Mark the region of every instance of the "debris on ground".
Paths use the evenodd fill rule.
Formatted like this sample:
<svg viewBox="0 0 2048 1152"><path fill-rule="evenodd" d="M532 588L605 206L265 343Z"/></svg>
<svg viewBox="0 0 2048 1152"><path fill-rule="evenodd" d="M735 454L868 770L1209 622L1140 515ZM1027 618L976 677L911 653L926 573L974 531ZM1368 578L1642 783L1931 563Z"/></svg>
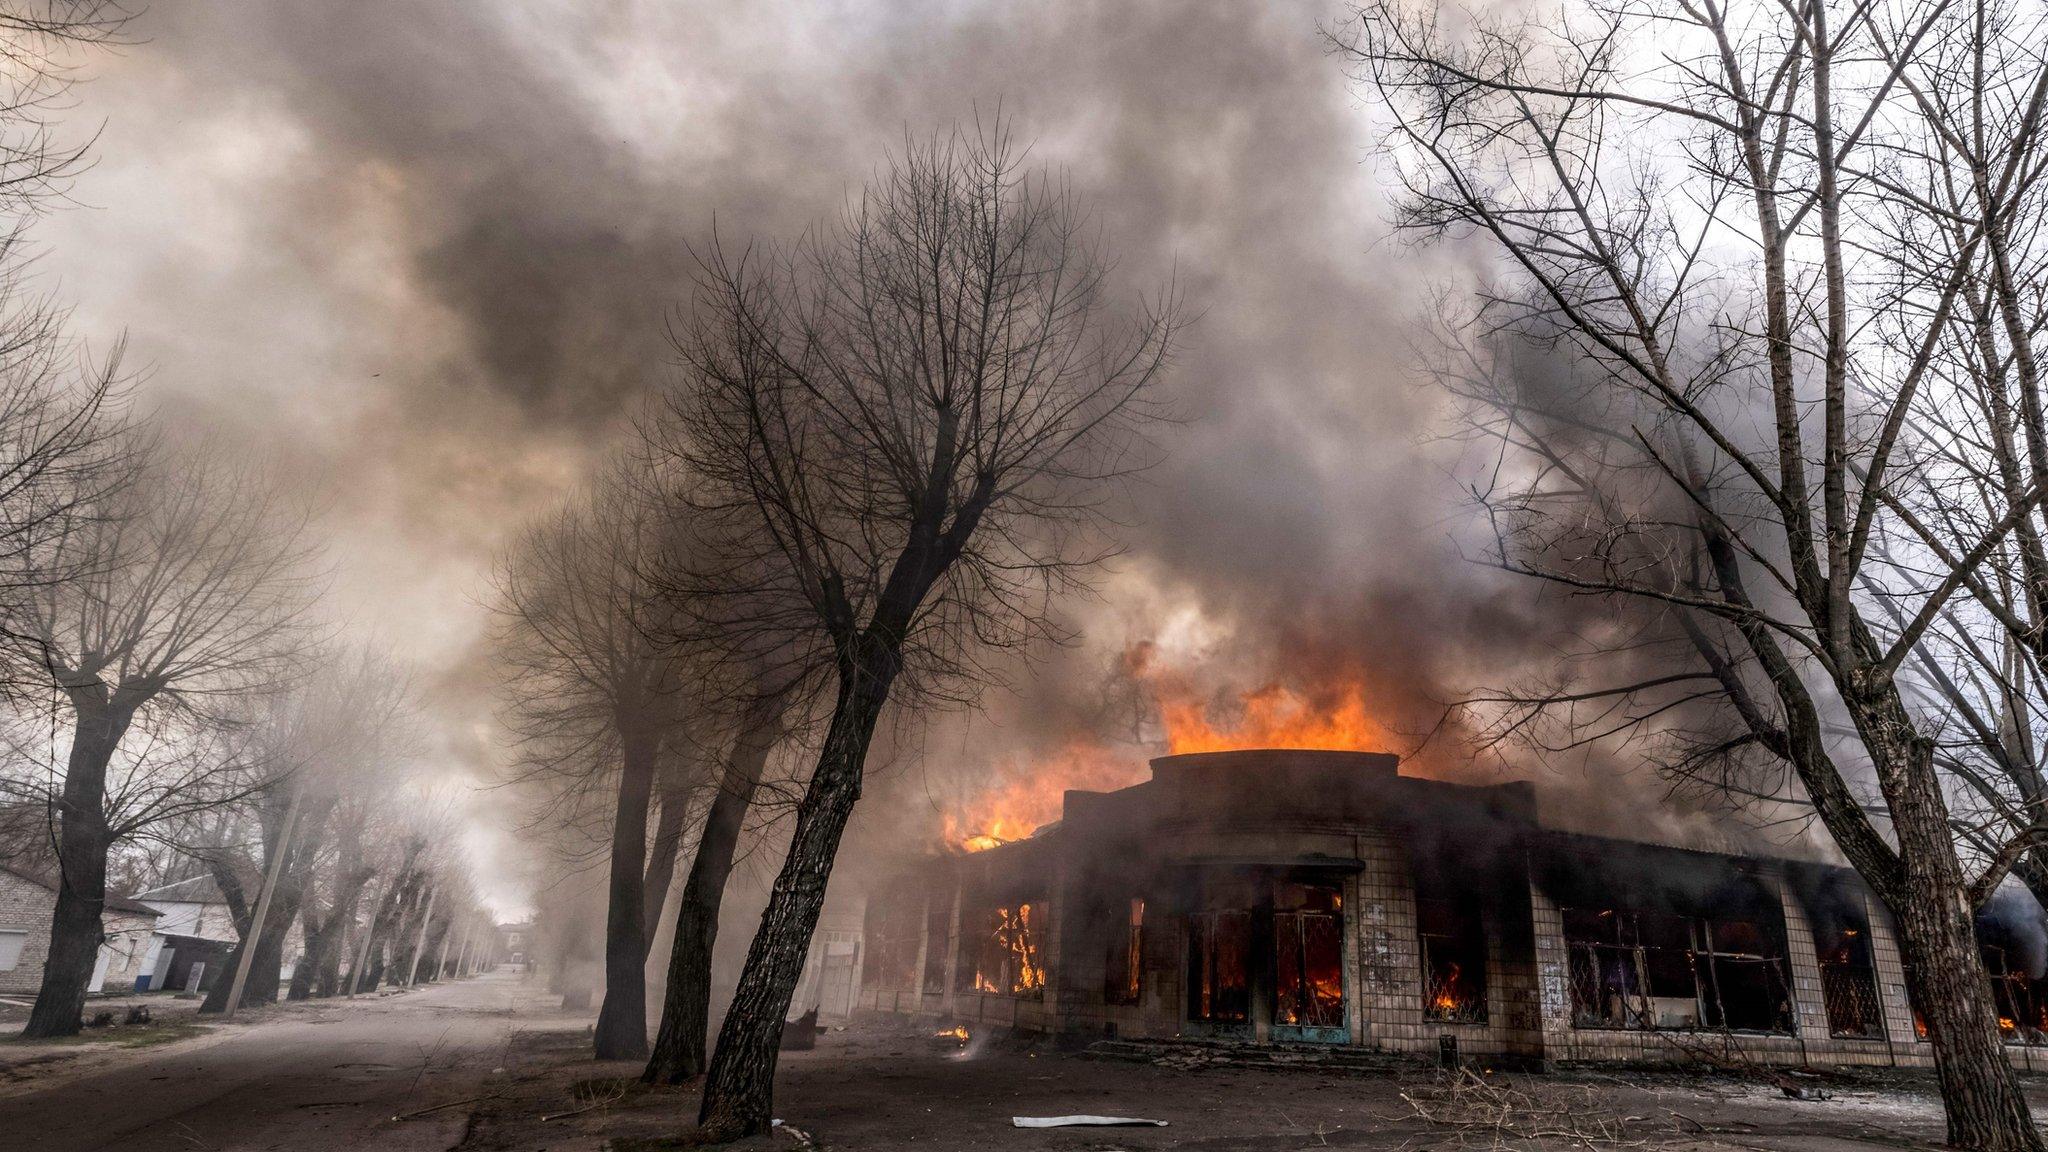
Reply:
<svg viewBox="0 0 2048 1152"><path fill-rule="evenodd" d="M1189 1071L1208 1067L1212 1065L1232 1063L1228 1055L1214 1050L1190 1050L1170 1052L1156 1058L1151 1062L1158 1066Z"/></svg>
<svg viewBox="0 0 2048 1152"><path fill-rule="evenodd" d="M1162 1127L1169 1126L1167 1121L1141 1118L1089 1115L1069 1115L1065 1116L1036 1117L1012 1116L1013 1127L1022 1128L1099 1127L1141 1127L1145 1126Z"/></svg>
<svg viewBox="0 0 2048 1152"><path fill-rule="evenodd" d="M781 1119L771 1119L771 1130L789 1136L798 1149L816 1149L818 1145L814 1137L807 1131L788 1125Z"/></svg>
<svg viewBox="0 0 2048 1152"><path fill-rule="evenodd" d="M465 1098L423 1108L392 1116L392 1122L399 1122L436 1113L462 1105L498 1098L499 1092L484 1095ZM351 1102L333 1102L337 1106L351 1106Z"/></svg>
<svg viewBox="0 0 2048 1152"><path fill-rule="evenodd" d="M815 1048L819 1031L817 1009L813 1008L794 1020L785 1020L779 1043L779 1049L783 1051L807 1051Z"/></svg>
<svg viewBox="0 0 2048 1152"><path fill-rule="evenodd" d="M1518 1085L1503 1078L1486 1077L1468 1067L1443 1072L1430 1081L1399 1092L1416 1117L1436 1127L1450 1129L1459 1143L1491 1148L1519 1147L1532 1140L1565 1140L1576 1146L1639 1146L1649 1142L1651 1134L1642 1126L1648 1117L1621 1114L1602 1106L1591 1085Z"/></svg>
<svg viewBox="0 0 2048 1152"><path fill-rule="evenodd" d="M572 1095L582 1106L570 1110L541 1115L539 1121L548 1122L578 1116L615 1105L641 1087L637 1079L621 1077L617 1078L594 1078L580 1081L572 1086Z"/></svg>

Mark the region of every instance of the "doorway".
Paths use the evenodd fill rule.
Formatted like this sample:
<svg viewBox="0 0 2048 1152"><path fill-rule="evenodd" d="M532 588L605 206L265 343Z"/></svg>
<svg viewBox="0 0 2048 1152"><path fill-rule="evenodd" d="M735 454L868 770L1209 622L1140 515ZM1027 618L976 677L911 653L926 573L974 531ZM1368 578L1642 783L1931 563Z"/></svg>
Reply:
<svg viewBox="0 0 2048 1152"><path fill-rule="evenodd" d="M1186 1034L1213 1038L1323 1044L1349 1044L1341 887L1337 882L1268 875L1212 880L1204 885L1198 908L1188 916Z"/></svg>

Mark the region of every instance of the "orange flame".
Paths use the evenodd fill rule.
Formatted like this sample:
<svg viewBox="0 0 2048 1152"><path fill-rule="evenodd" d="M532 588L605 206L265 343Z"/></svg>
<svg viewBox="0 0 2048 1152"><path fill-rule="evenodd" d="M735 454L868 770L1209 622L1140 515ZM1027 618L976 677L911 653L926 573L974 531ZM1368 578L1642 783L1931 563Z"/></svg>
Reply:
<svg viewBox="0 0 2048 1152"><path fill-rule="evenodd" d="M1078 739L1052 755L1029 762L1013 761L1000 768L1008 781L976 799L969 810L946 814L944 835L946 842L968 852L982 851L1030 836L1038 827L1061 818L1064 793L1069 789L1114 790L1143 780L1143 764L1137 757L1112 751L1088 739Z"/></svg>
<svg viewBox="0 0 2048 1152"><path fill-rule="evenodd" d="M1364 685L1353 682L1307 691L1274 681L1245 694L1235 707L1223 707L1221 717L1211 717L1217 710L1194 698L1161 699L1159 707L1171 754L1266 748L1341 750L1373 750L1386 746L1386 730L1372 718L1367 706Z"/></svg>
<svg viewBox="0 0 2048 1152"><path fill-rule="evenodd" d="M1391 733L1373 714L1362 669L1323 669L1311 680L1272 679L1249 690L1203 691L1188 672L1161 662L1155 645L1140 642L1124 652L1123 669L1142 692L1162 728L1168 754L1271 748L1374 751L1392 747ZM1145 750L1121 749L1081 736L1050 755L1030 762L1014 761L997 769L1006 781L977 800L969 811L949 814L945 821L945 841L971 853L1030 836L1037 827L1060 818L1064 792L1069 789L1112 790L1143 781Z"/></svg>
<svg viewBox="0 0 2048 1152"><path fill-rule="evenodd" d="M1459 998L1454 992L1461 975L1460 965L1454 963L1450 963L1446 974L1433 1001L1433 1007L1441 1011L1448 1012L1456 1011L1461 1006Z"/></svg>

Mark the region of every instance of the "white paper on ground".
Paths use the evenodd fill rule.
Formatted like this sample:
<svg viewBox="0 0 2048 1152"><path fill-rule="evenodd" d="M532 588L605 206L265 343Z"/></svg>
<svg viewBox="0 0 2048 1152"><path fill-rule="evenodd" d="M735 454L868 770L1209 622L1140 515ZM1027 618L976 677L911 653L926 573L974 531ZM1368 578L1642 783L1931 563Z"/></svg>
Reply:
<svg viewBox="0 0 2048 1152"><path fill-rule="evenodd" d="M1013 1127L1024 1128L1049 1128L1087 1126L1168 1126L1168 1121L1138 1118L1091 1115L1070 1115L1066 1116L1040 1117L1012 1116Z"/></svg>

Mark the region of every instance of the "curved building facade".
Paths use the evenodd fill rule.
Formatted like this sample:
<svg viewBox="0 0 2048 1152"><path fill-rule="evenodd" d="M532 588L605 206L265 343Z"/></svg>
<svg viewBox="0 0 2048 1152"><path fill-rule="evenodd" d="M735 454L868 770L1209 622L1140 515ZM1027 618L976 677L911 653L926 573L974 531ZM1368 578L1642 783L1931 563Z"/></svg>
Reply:
<svg viewBox="0 0 2048 1152"><path fill-rule="evenodd" d="M1885 911L1847 870L1813 863L1708 852L1545 829L1529 784L1465 785L1402 776L1397 757L1375 753L1259 749L1156 758L1149 781L1114 792L1066 792L1062 818L1026 839L970 854L934 857L869 892L860 1007L952 1023L1125 1040L1196 1039L1256 1045L1338 1046L1414 1056L1536 1065L1559 1061L1686 1061L1710 1051L1765 1063L1927 1064ZM2015 1063L2047 1062L2048 1002L2023 978L2000 986Z"/></svg>

